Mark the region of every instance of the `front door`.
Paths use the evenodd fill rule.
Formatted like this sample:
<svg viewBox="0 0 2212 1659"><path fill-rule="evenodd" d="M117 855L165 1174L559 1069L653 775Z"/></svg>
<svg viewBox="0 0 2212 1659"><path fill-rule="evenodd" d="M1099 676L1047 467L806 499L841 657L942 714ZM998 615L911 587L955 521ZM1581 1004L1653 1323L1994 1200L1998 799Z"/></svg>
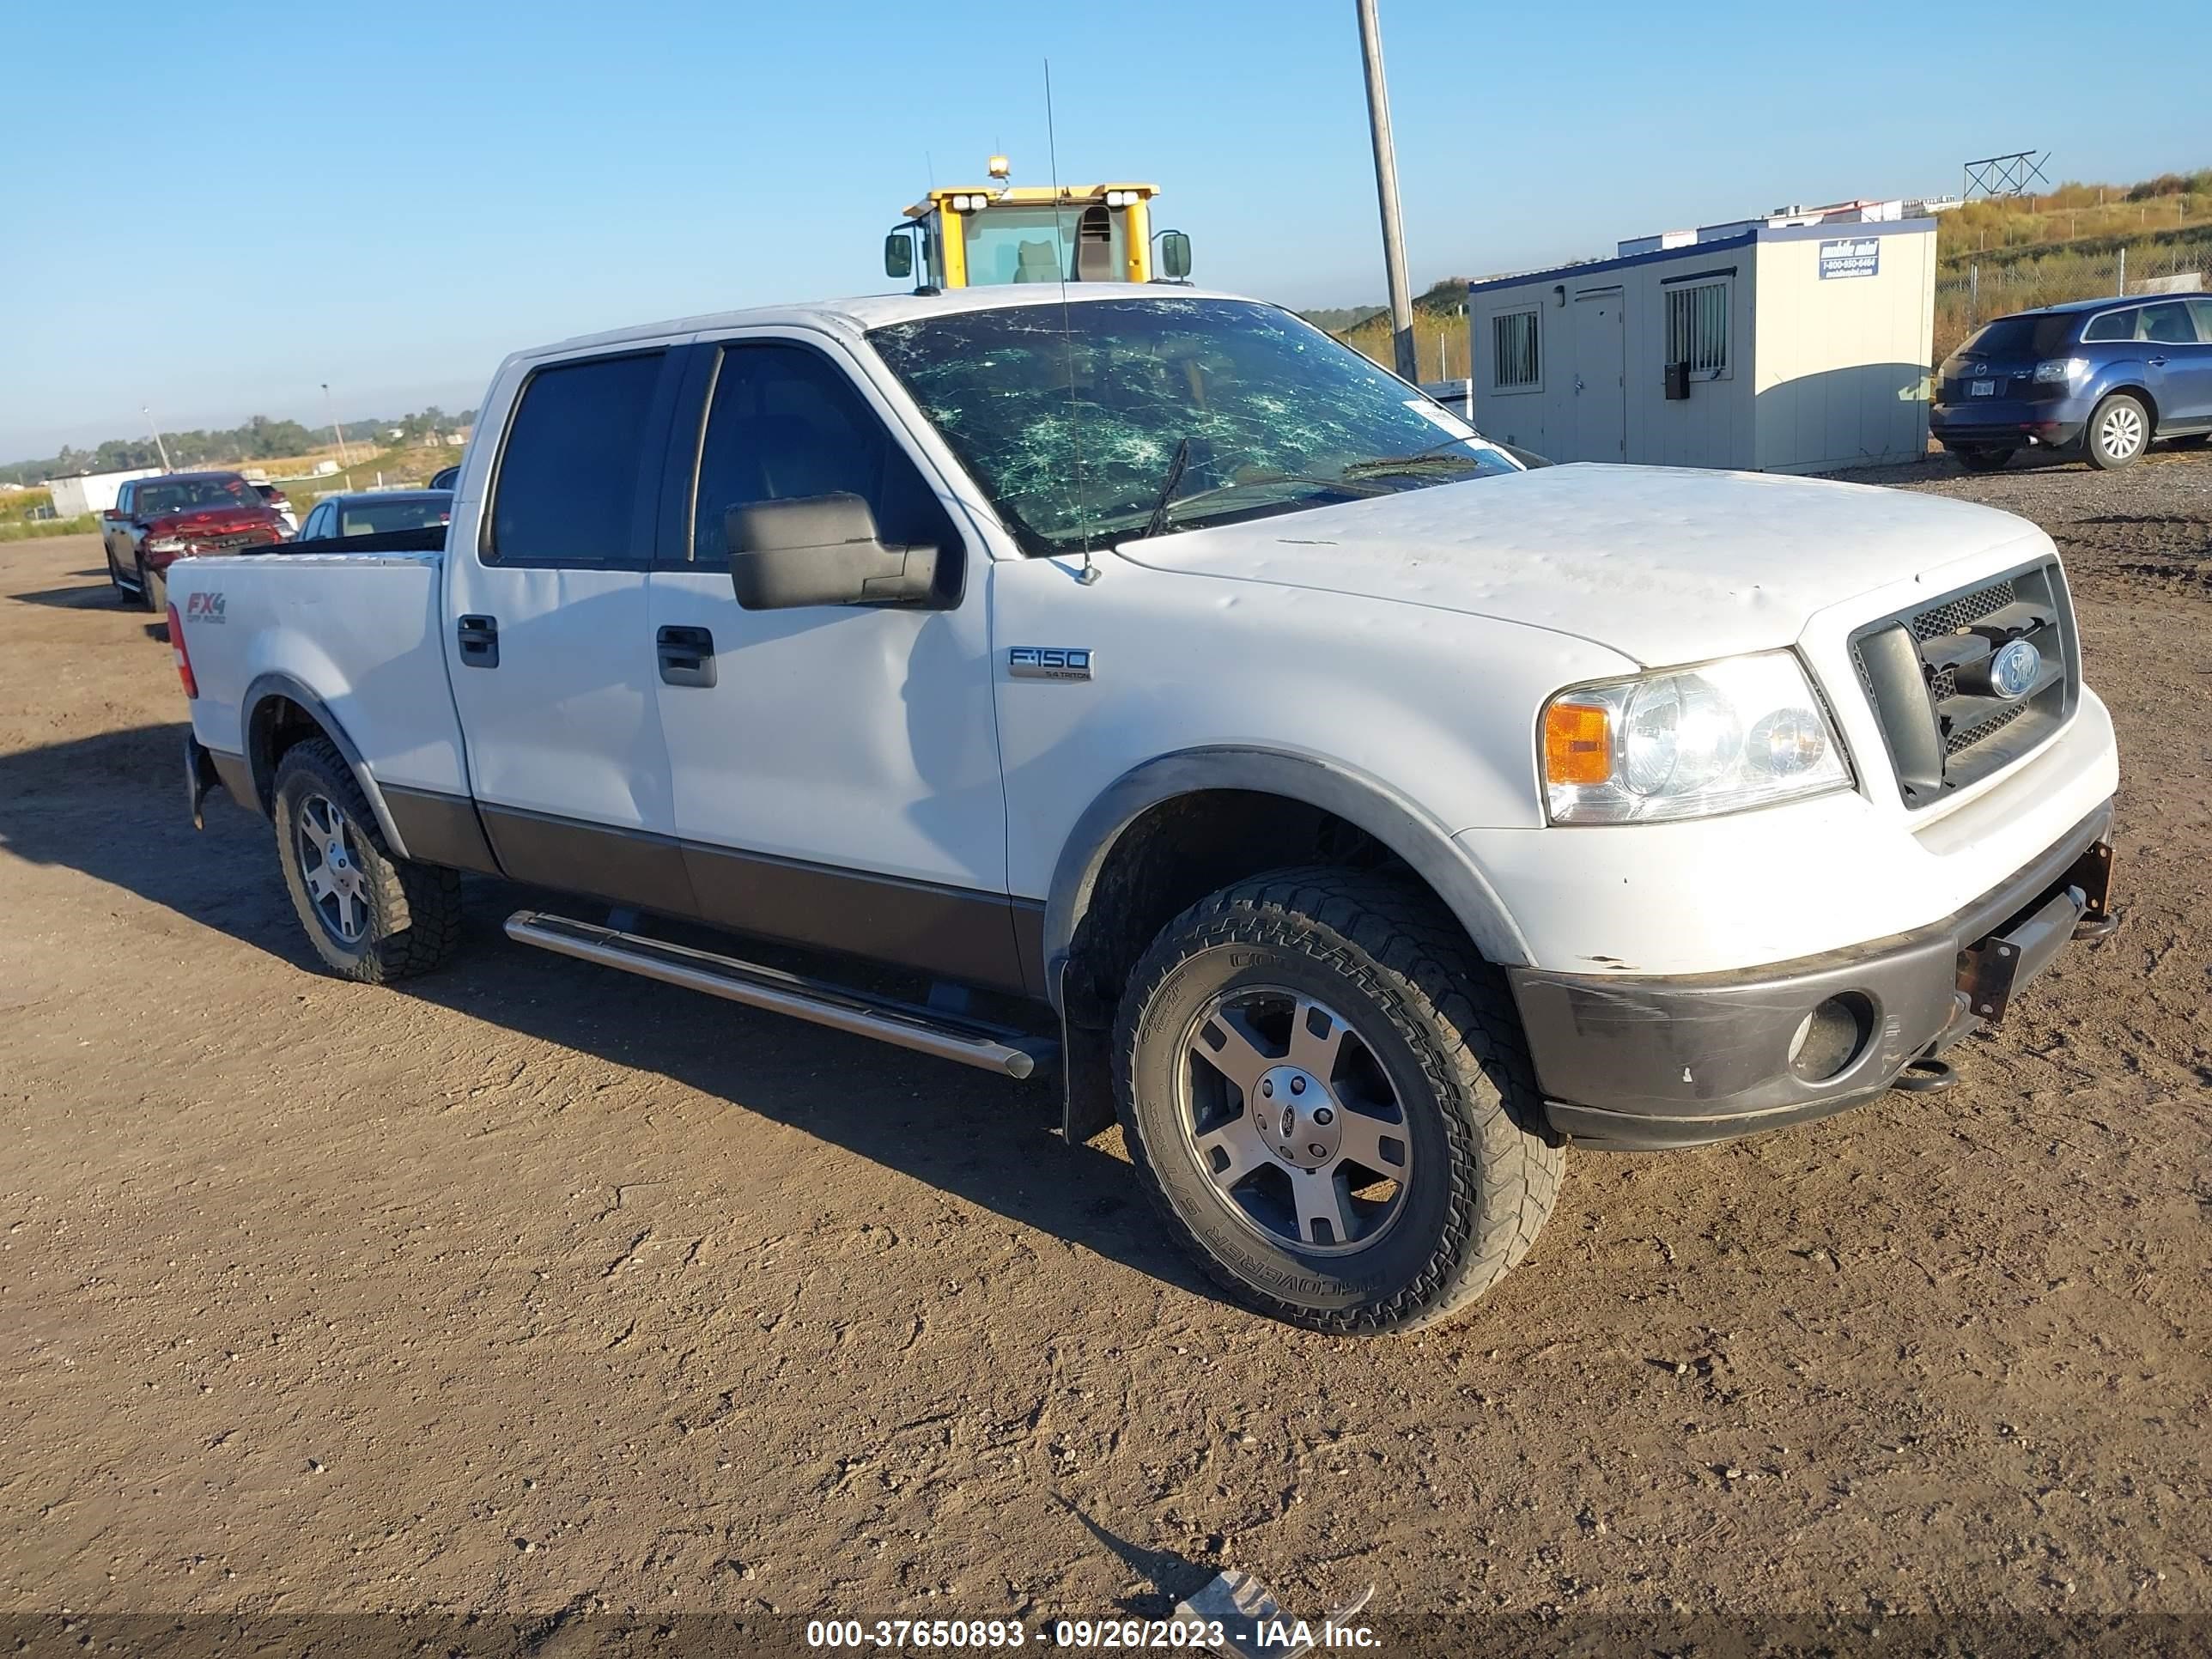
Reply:
<svg viewBox="0 0 2212 1659"><path fill-rule="evenodd" d="M690 893L676 844L667 756L662 736L647 587L666 429L684 356L681 347L610 351L538 365L520 386L480 516L462 502L449 545L448 606L442 620L452 693L461 716L472 792L501 867L517 878L680 915L690 909ZM397 688L362 690L370 701L405 695Z"/></svg>
<svg viewBox="0 0 2212 1659"><path fill-rule="evenodd" d="M661 718L673 771L675 821L701 916L724 926L912 966L951 979L1016 988L1023 983L1006 879L1006 817L990 672L984 554L969 546L889 408L836 342L756 332L701 343L677 421L664 496L683 510L664 513L660 560L650 582ZM868 501L884 543L947 548L967 562L961 601L950 610L859 605L747 611L735 599L723 536L724 513L732 505L849 491Z"/></svg>
<svg viewBox="0 0 2212 1659"><path fill-rule="evenodd" d="M1625 377L1625 338L1621 289L1609 289L1578 295L1574 306L1574 449L1571 459L1618 463L1625 459L1626 405Z"/></svg>

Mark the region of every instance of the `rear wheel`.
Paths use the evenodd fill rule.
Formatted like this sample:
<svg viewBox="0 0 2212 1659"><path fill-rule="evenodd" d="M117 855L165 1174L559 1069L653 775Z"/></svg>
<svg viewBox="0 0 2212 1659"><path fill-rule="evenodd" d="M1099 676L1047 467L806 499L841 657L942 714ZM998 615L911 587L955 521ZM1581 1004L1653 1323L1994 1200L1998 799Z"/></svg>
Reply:
<svg viewBox="0 0 2212 1659"><path fill-rule="evenodd" d="M1215 1279L1247 1304L1293 1323L1335 1334L1374 1334L1435 1324L1471 1303L1525 1255L1555 1200L1565 1152L1544 1132L1540 1100L1508 989L1424 893L1372 874L1318 867L1279 872L1219 891L1170 923L1132 975L1116 1030L1116 1097L1133 1163L1174 1234Z"/></svg>
<svg viewBox="0 0 2212 1659"><path fill-rule="evenodd" d="M2126 467L2139 459L2150 441L2152 428L2148 406L2130 393L2119 392L2110 395L2098 404L2091 417L2086 434L2085 447L2087 460L2098 470L2111 471Z"/></svg>
<svg viewBox="0 0 2212 1659"><path fill-rule="evenodd" d="M277 767L273 806L280 861L296 911L319 956L338 975L363 982L385 983L431 970L451 957L461 926L459 872L394 857L385 842L369 804L343 757L329 741L317 738L287 750Z"/></svg>
<svg viewBox="0 0 2212 1659"><path fill-rule="evenodd" d="M2016 452L2014 448L2008 447L1972 447L1952 450L1953 453L1965 469L1974 472L1987 473L2001 470L2008 465Z"/></svg>

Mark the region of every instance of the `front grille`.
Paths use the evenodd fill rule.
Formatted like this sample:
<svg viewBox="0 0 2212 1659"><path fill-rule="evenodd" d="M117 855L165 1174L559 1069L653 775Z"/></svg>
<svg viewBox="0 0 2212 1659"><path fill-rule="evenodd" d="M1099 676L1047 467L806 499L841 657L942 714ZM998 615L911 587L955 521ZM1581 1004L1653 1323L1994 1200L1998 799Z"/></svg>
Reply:
<svg viewBox="0 0 2212 1659"><path fill-rule="evenodd" d="M1930 805L1945 793L1990 775L2033 750L2070 715L2079 695L2080 674L2074 617L2059 566L2051 560L1868 624L1851 635L1850 648L1855 669L1882 730L1904 799L1915 807ZM1986 670L1995 652L2015 639L2033 644L2042 659L2042 673L2026 696L2008 700L1990 690Z"/></svg>
<svg viewBox="0 0 2212 1659"><path fill-rule="evenodd" d="M191 535L186 538L194 548L204 552L221 552L274 542L276 538L272 532L256 529L212 536Z"/></svg>
<svg viewBox="0 0 2212 1659"><path fill-rule="evenodd" d="M1924 641L1960 631L2015 602L2016 588L2008 578L1984 588L1912 615L1911 625L1916 639Z"/></svg>

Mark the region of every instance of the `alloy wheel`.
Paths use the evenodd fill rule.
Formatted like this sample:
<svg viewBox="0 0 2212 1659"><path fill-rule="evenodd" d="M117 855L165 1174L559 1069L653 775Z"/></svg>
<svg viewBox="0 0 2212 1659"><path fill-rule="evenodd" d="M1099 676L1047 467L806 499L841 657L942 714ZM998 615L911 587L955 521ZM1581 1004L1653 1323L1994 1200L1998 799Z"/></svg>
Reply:
<svg viewBox="0 0 2212 1659"><path fill-rule="evenodd" d="M367 878L361 863L358 831L343 811L324 795L310 794L301 801L295 832L301 877L311 902L326 928L342 943L352 945L362 939L369 923Z"/></svg>
<svg viewBox="0 0 2212 1659"><path fill-rule="evenodd" d="M1237 1218L1268 1242L1310 1254L1351 1253L1382 1237L1402 1212L1413 1175L1413 1144L1403 1101L1372 1048L1340 1013L1310 995L1280 988L1243 987L1209 999L1186 1030L1179 1115L1187 1152Z"/></svg>

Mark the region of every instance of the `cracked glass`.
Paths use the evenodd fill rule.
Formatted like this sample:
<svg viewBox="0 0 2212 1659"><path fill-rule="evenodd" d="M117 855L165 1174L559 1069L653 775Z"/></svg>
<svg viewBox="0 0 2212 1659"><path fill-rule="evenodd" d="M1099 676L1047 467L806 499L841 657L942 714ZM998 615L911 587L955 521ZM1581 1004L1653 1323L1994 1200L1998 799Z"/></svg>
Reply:
<svg viewBox="0 0 2212 1659"><path fill-rule="evenodd" d="M1306 507L1522 469L1451 413L1326 334L1273 307L1237 301L1152 295L962 311L875 328L868 338L994 505L1011 533L1032 555L1071 552L1091 543Z"/></svg>

